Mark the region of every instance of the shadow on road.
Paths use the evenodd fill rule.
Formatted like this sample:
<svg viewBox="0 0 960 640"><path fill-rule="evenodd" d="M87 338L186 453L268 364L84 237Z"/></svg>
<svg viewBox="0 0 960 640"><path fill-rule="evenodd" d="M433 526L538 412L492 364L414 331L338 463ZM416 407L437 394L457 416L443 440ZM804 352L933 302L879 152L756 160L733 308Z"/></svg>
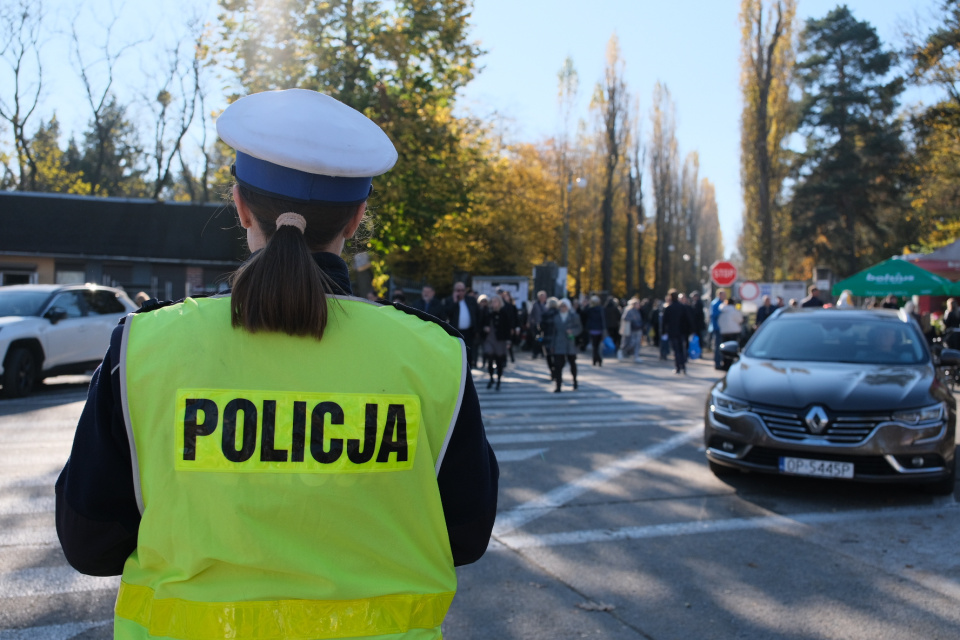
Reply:
<svg viewBox="0 0 960 640"><path fill-rule="evenodd" d="M0 416L14 415L51 407L63 405L85 400L91 379L90 376L81 376L74 375L49 378L36 385L32 394L24 398L9 399L0 397Z"/></svg>
<svg viewBox="0 0 960 640"><path fill-rule="evenodd" d="M786 507L790 510L819 511L825 508L842 509L876 509L894 506L913 506L934 503L938 498L925 490L923 484L893 483L873 483L742 472L735 475L725 476L719 480L732 487L739 498L778 513Z"/></svg>

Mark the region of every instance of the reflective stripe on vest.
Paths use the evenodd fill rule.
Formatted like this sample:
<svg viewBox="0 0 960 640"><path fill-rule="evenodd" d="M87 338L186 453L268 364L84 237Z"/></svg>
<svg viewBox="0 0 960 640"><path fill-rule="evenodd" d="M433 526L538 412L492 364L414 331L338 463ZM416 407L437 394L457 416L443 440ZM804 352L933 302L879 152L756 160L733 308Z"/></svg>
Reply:
<svg viewBox="0 0 960 640"><path fill-rule="evenodd" d="M440 638L439 626L457 587L436 476L459 410L467 371L463 344L436 325L394 309L351 298L329 300L329 320L323 341L264 332L253 334L230 326L230 298L193 299L129 318L121 350L121 390L141 518L137 547L125 564L116 611L118 637L198 639L230 637L248 640L382 636Z"/></svg>
<svg viewBox="0 0 960 640"><path fill-rule="evenodd" d="M192 640L204 640L212 638L232 638L238 640L315 640L372 635L399 634L411 629L430 629L441 625L455 593L420 595L394 595L347 601L283 600L271 601L213 602L202 603L173 599L154 600L154 591L150 588L121 582L115 613L148 629L152 636Z"/></svg>

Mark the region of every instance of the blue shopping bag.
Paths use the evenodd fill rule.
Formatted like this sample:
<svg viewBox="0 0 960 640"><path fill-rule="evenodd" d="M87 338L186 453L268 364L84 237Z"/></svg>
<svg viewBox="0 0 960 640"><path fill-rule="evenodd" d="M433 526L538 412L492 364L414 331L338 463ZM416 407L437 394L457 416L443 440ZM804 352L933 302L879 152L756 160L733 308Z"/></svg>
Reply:
<svg viewBox="0 0 960 640"><path fill-rule="evenodd" d="M700 343L699 336L695 335L691 339L689 345L688 353L689 359L699 359L702 355L702 349Z"/></svg>
<svg viewBox="0 0 960 640"><path fill-rule="evenodd" d="M602 345L602 354L605 356L610 356L614 354L616 350L615 344L612 339L612 338L608 336L603 340Z"/></svg>

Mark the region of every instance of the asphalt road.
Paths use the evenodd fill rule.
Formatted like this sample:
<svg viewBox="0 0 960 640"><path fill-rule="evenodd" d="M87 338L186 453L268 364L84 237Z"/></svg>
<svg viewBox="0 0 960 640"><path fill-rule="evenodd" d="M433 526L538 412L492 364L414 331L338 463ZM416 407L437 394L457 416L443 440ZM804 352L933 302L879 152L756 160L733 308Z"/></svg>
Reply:
<svg viewBox="0 0 960 640"><path fill-rule="evenodd" d="M934 498L916 489L754 475L719 480L709 472L703 456L701 417L705 395L717 373L708 362L691 363L689 376L680 377L648 350L641 365L607 360L599 369L581 361L580 386L555 395L542 360L531 361L526 353L509 370L499 393L478 382L488 434L501 462L500 508L493 542L483 560L459 570L460 588L443 629L446 640L605 638L614 640L711 638L802 639L954 639L960 637L960 560L956 551L960 511L953 497ZM81 577L64 563L53 526L53 482L69 451L73 428L85 394L82 378L47 385L28 400L0 401L0 640L111 638L111 612L118 579Z"/></svg>

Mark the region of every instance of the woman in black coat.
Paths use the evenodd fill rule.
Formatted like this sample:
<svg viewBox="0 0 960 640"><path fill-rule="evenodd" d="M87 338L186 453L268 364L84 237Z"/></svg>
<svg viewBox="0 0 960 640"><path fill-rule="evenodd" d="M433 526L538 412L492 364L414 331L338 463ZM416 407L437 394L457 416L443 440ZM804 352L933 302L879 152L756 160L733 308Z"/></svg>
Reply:
<svg viewBox="0 0 960 640"><path fill-rule="evenodd" d="M513 350L513 346L519 343L520 330L519 311L509 291L503 291L500 296L504 302L502 312L506 315L511 334L510 339L507 344L507 352L510 362L515 362Z"/></svg>
<svg viewBox="0 0 960 640"><path fill-rule="evenodd" d="M616 297L612 296L607 299L604 308L604 315L606 331L613 341L616 349L620 349L621 344L620 325L622 310Z"/></svg>
<svg viewBox="0 0 960 640"><path fill-rule="evenodd" d="M592 364L596 366L602 366L602 356L601 345L605 328L605 315L598 296L592 296L590 299L590 305L587 310L586 325L586 329L590 339L593 359Z"/></svg>
<svg viewBox="0 0 960 640"><path fill-rule="evenodd" d="M497 392L500 390L502 376L505 368L508 345L512 336L513 322L512 317L505 307L502 299L498 296L492 296L490 300L485 324L483 325L484 339L484 355L488 362L489 381L486 388L491 388L495 383ZM496 369L496 380L494 380L494 373Z"/></svg>

